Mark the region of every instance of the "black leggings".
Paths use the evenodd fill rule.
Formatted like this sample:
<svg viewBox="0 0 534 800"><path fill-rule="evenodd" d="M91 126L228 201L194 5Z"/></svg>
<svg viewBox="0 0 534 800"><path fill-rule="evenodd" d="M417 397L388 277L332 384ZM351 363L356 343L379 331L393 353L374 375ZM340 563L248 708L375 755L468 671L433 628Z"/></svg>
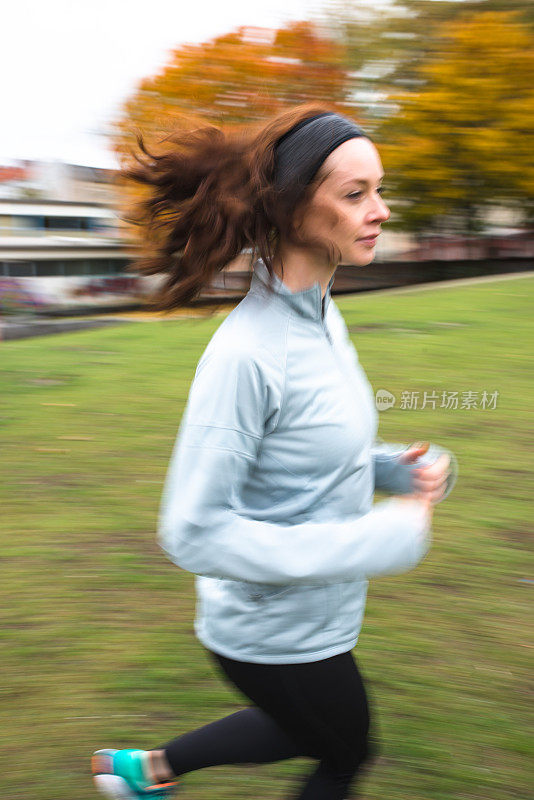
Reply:
<svg viewBox="0 0 534 800"><path fill-rule="evenodd" d="M208 651L232 685L238 688L254 705L180 736L163 747L174 775L222 764L259 764L300 757L310 757L320 762L296 795L297 800L344 800L362 765L377 754L375 740L371 745L369 734L369 704L358 668L351 651L319 661L293 664L264 664L236 661Z"/></svg>

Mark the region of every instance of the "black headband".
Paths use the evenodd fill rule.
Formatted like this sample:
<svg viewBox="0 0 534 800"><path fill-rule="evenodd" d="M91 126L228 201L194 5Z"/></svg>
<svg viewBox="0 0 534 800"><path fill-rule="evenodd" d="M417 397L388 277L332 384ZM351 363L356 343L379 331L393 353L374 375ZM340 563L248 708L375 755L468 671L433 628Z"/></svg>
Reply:
<svg viewBox="0 0 534 800"><path fill-rule="evenodd" d="M295 199L312 180L321 165L332 151L344 142L352 138L366 136L363 130L347 118L333 112L323 112L300 122L280 138L275 147L274 185L279 190L290 190Z"/></svg>

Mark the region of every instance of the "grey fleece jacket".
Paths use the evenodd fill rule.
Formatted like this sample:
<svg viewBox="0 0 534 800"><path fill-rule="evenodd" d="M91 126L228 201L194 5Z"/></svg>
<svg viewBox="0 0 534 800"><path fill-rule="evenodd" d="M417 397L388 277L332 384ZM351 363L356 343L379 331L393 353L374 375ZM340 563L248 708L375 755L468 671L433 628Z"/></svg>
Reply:
<svg viewBox="0 0 534 800"><path fill-rule="evenodd" d="M398 494L411 491L413 466L399 464L400 447L376 442L378 418L373 394L340 312L330 294L333 277L323 299L320 284L294 293L275 275L274 293L268 287L268 268L258 259L247 295L222 322L200 358L172 454L161 501L158 530L160 544L174 564L197 575L196 637L208 648L236 660L264 663L298 663L326 658L351 649L356 644L363 619L368 581L372 577L411 570L424 556L430 545L429 521L420 502L391 498L372 505L375 488ZM430 461L445 449L433 446ZM455 469L449 480L448 493L456 479Z"/></svg>

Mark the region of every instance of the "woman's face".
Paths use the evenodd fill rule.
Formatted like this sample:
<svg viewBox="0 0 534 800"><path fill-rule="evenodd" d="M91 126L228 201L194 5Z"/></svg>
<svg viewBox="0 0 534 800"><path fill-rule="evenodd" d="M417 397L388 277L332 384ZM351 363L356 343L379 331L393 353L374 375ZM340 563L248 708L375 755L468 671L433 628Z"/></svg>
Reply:
<svg viewBox="0 0 534 800"><path fill-rule="evenodd" d="M333 244L340 262L364 267L374 259L374 242L380 231L380 225L390 217L389 209L381 197L382 164L376 148L367 138L360 137L348 140L335 149L324 162L317 176L319 180L325 175L308 204L297 219L297 230L300 237L313 245L313 240Z"/></svg>

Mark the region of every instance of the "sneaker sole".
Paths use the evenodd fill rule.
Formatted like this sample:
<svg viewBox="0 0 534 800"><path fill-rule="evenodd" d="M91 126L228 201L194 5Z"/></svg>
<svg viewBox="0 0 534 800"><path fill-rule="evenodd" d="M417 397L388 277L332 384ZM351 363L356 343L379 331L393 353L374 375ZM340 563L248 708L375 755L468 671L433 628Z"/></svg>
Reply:
<svg viewBox="0 0 534 800"><path fill-rule="evenodd" d="M119 776L110 774L99 774L93 776L93 780L96 787L99 792L112 800L138 800L138 797L132 791L125 780Z"/></svg>
<svg viewBox="0 0 534 800"><path fill-rule="evenodd" d="M112 800L138 800L138 798L126 781L120 776L113 774L113 755L118 751L111 749L103 749L95 752L91 759L91 765L93 780L95 786L99 792Z"/></svg>

